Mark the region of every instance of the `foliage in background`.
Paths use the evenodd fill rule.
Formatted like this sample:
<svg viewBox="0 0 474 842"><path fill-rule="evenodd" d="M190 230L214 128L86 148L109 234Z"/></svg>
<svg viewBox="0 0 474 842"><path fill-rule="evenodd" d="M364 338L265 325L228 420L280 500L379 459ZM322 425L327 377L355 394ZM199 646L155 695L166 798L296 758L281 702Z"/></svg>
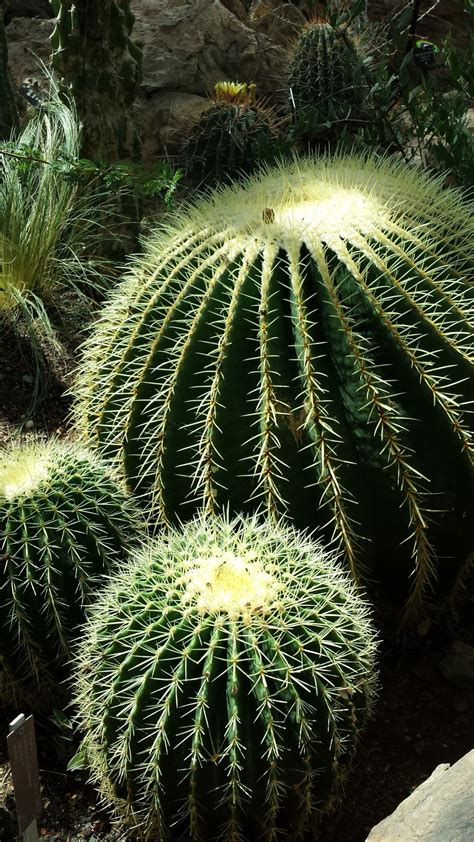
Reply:
<svg viewBox="0 0 474 842"><path fill-rule="evenodd" d="M451 174L453 182L465 188L474 187L474 115L471 116L471 126L468 122L466 108L474 106L474 31L471 30L468 49L460 55L447 40L443 46L443 52L449 75L450 93L441 98L434 93L431 97L434 109L440 109L440 118L434 120L433 135L430 141L430 146L436 161ZM474 7L470 10L474 13Z"/></svg>
<svg viewBox="0 0 474 842"><path fill-rule="evenodd" d="M413 161L424 167L447 173L450 182L467 189L474 185L474 135L468 123L467 109L474 104L474 37L470 38L469 47L462 53L456 50L448 39L439 46L427 44L427 51L432 50L433 64L423 65L419 57L423 49L410 39L409 28L413 12L412 7L408 5L398 17L384 56L371 70L368 80L370 84L367 99L367 116L365 124L349 142L370 149L395 153L408 162Z"/></svg>

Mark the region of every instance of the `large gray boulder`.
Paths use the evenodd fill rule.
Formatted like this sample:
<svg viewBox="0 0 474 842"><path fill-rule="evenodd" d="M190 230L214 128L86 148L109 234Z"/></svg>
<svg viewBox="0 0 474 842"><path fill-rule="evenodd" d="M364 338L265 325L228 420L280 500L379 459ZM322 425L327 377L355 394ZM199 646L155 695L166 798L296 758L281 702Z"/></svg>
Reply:
<svg viewBox="0 0 474 842"><path fill-rule="evenodd" d="M280 45L252 25L241 4L209 0L131 0L131 6L136 18L132 37L143 44L144 51L143 70L143 86L148 93L156 91L183 91L201 96L211 91L215 83L225 79L247 82L255 82L260 93L272 93L281 83L284 66L284 56Z"/></svg>
<svg viewBox="0 0 474 842"><path fill-rule="evenodd" d="M471 842L474 838L474 749L451 767L447 764L440 764L428 779L417 788L408 798L404 800L392 814L374 827L367 838L366 842Z"/></svg>

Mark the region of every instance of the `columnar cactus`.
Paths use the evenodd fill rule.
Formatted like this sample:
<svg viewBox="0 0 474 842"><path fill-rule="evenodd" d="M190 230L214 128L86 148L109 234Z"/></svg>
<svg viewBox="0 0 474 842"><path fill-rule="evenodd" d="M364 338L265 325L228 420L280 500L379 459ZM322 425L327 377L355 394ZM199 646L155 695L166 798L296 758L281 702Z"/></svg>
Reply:
<svg viewBox="0 0 474 842"><path fill-rule="evenodd" d="M128 548L137 537L139 519L125 491L108 466L76 445L52 440L23 447L18 446L0 453L0 658L2 666L0 701L6 704L27 695L35 707L57 692L57 681L62 667L70 653L70 642L84 618L85 609L101 581L117 562L123 561Z"/></svg>
<svg viewBox="0 0 474 842"><path fill-rule="evenodd" d="M8 52L6 35L3 17L3 11L0 5L0 140L4 140L9 138L17 123L17 111L8 68Z"/></svg>
<svg viewBox="0 0 474 842"><path fill-rule="evenodd" d="M375 639L366 603L329 553L291 528L239 517L233 520L201 517L143 549L99 597L89 614L89 625L77 656L80 664L74 679L79 722L86 735L81 749L103 794L145 839L191 839L195 842L259 840L298 839L319 810L332 804L346 775L360 729L371 706L376 684L374 665Z"/></svg>
<svg viewBox="0 0 474 842"><path fill-rule="evenodd" d="M257 102L255 94L255 85L242 83L220 82L215 85L213 98L210 107L203 112L198 122L193 128L184 146L183 154L186 168L193 176L205 176L208 182L210 177L216 180L234 176L239 172L248 173L254 169L257 163L270 155L272 143L276 136L275 121L272 117L270 110Z"/></svg>
<svg viewBox="0 0 474 842"><path fill-rule="evenodd" d="M153 519L163 522L190 516L200 506L210 513L229 505L234 512L264 509L269 516L288 515L298 527L326 527L338 542L357 581L368 572L394 589L411 590L407 608L417 612L438 575L447 587L472 547L472 416L467 411L473 396L472 313L473 228L471 208L454 190L443 190L439 182L400 162L351 156L296 161L253 176L245 185L226 188L178 215L166 229L157 232L114 295L87 344L77 383L76 425L82 437L113 460L148 503Z"/></svg>
<svg viewBox="0 0 474 842"><path fill-rule="evenodd" d="M364 76L364 58L346 28L342 27L335 27L324 19L315 18L306 25L296 44L289 71L290 97L297 117L311 133L326 132L334 123L338 129L347 121L360 115L366 84Z"/></svg>
<svg viewBox="0 0 474 842"><path fill-rule="evenodd" d="M141 78L142 53L140 47L131 40L134 18L130 6L130 0L103 0L96 2L84 0L50 0L57 18L51 40L53 48L52 63L62 81L72 93L79 115L84 123L84 154L107 161L136 156L139 148L138 139L130 112Z"/></svg>

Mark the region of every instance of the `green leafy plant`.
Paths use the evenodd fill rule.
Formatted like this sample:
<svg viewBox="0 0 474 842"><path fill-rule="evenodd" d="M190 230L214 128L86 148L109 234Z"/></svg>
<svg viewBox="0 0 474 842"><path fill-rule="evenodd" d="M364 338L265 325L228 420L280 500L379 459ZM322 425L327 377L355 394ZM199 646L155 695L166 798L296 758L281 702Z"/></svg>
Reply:
<svg viewBox="0 0 474 842"><path fill-rule="evenodd" d="M359 133L357 144L373 149L398 153L407 162L412 161L425 168L449 175L450 183L463 188L471 188L474 184L474 138L467 121L467 101L462 94L454 89L443 92L437 89L429 80L412 87L408 84L397 94L398 77L385 68L379 71L371 92L372 98L367 121Z"/></svg>
<svg viewBox="0 0 474 842"><path fill-rule="evenodd" d="M183 176L181 169L173 169L169 161L162 161L152 164L139 163L132 161L119 161L108 164L87 159L75 158L60 149L55 159L49 160L41 157L41 151L13 141L0 143L0 155L13 159L19 173L25 173L39 165L50 168L57 173L69 184L76 185L85 191L92 182L103 193L104 199L109 193L134 202L136 206L135 220L139 223L142 203L147 203L147 209L160 212L164 207L168 210L173 208L174 195ZM111 213L109 222L110 234L118 222Z"/></svg>
<svg viewBox="0 0 474 842"><path fill-rule="evenodd" d="M413 13L410 7L400 17L384 56L371 70L365 105L365 119L358 131L357 145L397 153L407 162L414 161L423 167L446 173L451 184L470 189L474 183L474 138L467 121L467 110L472 103L474 94L474 42L473 38L464 53L457 52L447 39L440 47L434 46L433 67L426 69L416 66L416 46L408 30Z"/></svg>
<svg viewBox="0 0 474 842"><path fill-rule="evenodd" d="M23 446L17 445L0 453L0 652L1 667L0 700L5 706L26 699L31 707L38 708L60 694L59 680L64 677L64 666L70 654L71 641L85 620L85 610L106 574L119 562L124 560L127 550L137 539L140 523L135 507L111 469L99 459L75 444L52 440Z"/></svg>
<svg viewBox="0 0 474 842"><path fill-rule="evenodd" d="M218 82L214 88L214 94L209 108L204 111L184 144L183 155L186 168L191 175L209 180L220 180L234 178L239 174L247 174L253 170L258 163L276 155L274 144L277 138L276 120L270 109L257 101L254 84L227 82Z"/></svg>
<svg viewBox="0 0 474 842"><path fill-rule="evenodd" d="M153 236L110 301L88 342L76 385L75 425L81 438L110 457L147 504L152 521L163 523L190 516L201 506L211 514L228 505L233 512L263 510L270 516L289 515L300 528L319 526L337 541L357 582L369 574L406 599L406 617L418 616L438 578L441 592L448 588L473 546L469 511L473 497L472 442L472 298L473 228L471 208L455 190L442 190L440 182L400 162L357 156L328 156L279 166L194 204Z"/></svg>
<svg viewBox="0 0 474 842"><path fill-rule="evenodd" d="M79 662L73 681L79 724L85 734L77 763L90 765L92 779L120 816L125 816L131 833L145 839L225 840L231 842L250 840L299 839L323 809L334 806L377 687L374 665L375 637L367 604L336 563L333 556L289 526L238 517L232 520L199 516L182 530L175 530L140 551L100 595L90 612L88 629L76 655Z"/></svg>
<svg viewBox="0 0 474 842"><path fill-rule="evenodd" d="M51 359L63 353L60 324L74 315L78 308L90 310L95 295L110 283L111 267L99 257L100 244L106 232L104 224L108 198L94 183L80 185L67 177L72 161L77 160L80 152L80 129L74 108L62 102L53 86L50 99L34 112L20 134L0 149L0 322L29 343L33 353L34 385L32 400L34 405L39 393L44 373Z"/></svg>
<svg viewBox="0 0 474 842"><path fill-rule="evenodd" d="M451 176L452 182L464 188L474 188L474 133L467 120L467 109L474 104L474 32L471 32L468 49L460 55L447 40L443 45L442 52L449 77L446 85L449 89L444 96L439 96L431 85L428 94L433 113L432 124L432 133L429 138L428 149L438 167L447 171Z"/></svg>

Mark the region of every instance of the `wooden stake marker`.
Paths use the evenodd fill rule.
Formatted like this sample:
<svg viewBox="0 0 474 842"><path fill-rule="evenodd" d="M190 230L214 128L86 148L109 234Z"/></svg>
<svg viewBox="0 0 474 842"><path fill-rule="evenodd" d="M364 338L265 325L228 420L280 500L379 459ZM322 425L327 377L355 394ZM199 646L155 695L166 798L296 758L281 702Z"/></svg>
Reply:
<svg viewBox="0 0 474 842"><path fill-rule="evenodd" d="M23 842L38 842L38 833L36 820L42 810L42 805L34 723L33 715L26 718L22 713L9 724L10 731L7 737L8 753L11 767L19 829L23 837Z"/></svg>

